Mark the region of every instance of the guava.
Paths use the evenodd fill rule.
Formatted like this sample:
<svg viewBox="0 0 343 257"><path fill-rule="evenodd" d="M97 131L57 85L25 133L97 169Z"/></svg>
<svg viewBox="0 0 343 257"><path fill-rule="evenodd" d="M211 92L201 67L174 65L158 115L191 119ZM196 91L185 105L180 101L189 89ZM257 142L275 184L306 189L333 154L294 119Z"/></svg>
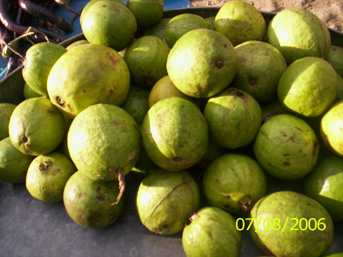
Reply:
<svg viewBox="0 0 343 257"><path fill-rule="evenodd" d="M0 140L1 140L9 136L9 132L8 129L10 118L13 112L16 107L16 105L8 103L0 103L0 121L1 119L0 126Z"/></svg>
<svg viewBox="0 0 343 257"><path fill-rule="evenodd" d="M167 74L166 65L167 60L169 52L169 48L167 44L162 40L158 37L154 36L144 36L132 42L134 43L126 50L124 58L130 70L133 82L137 85L141 85L147 87L151 87L161 78Z"/></svg>
<svg viewBox="0 0 343 257"><path fill-rule="evenodd" d="M258 101L262 103L271 102L277 98L277 88L279 80L281 76L287 68L287 64L284 58L278 49L267 43L259 41L249 41L235 46L239 68L234 83L235 86L245 91L254 97Z"/></svg>
<svg viewBox="0 0 343 257"><path fill-rule="evenodd" d="M119 191L118 183L114 181L107 182L99 181L95 181L89 178L80 172L75 172L67 182L64 190L63 199L66 211L70 218L76 223L82 226L88 227L101 228L109 226L116 221L122 212L123 208L123 200L117 203L117 198Z"/></svg>
<svg viewBox="0 0 343 257"><path fill-rule="evenodd" d="M157 165L162 168L169 171L178 171L186 169L192 166L202 158L206 151L208 144L208 129L206 121L198 107L190 101L177 97L172 97L160 101L153 105L148 112L143 122L142 129L143 144L146 151L151 160Z"/></svg>
<svg viewBox="0 0 343 257"><path fill-rule="evenodd" d="M171 50L167 62L167 68L168 74L171 80L178 89L186 95L199 98L202 97L210 97L220 92L230 84L236 73L237 66L235 50L229 40L224 36L216 31L205 29L197 29L187 33L180 38Z"/></svg>
<svg viewBox="0 0 343 257"><path fill-rule="evenodd" d="M332 217L335 221L339 221L343 220L343 194L342 190L343 186L343 159L333 156L328 156L321 159L315 169L307 179L305 186L305 190L307 195L321 203L330 213Z"/></svg>
<svg viewBox="0 0 343 257"><path fill-rule="evenodd" d="M278 98L288 109L305 117L317 117L323 114L331 105L335 101L337 88L341 84L337 74L330 64L321 58L313 57L305 57L292 63L282 75L278 85Z"/></svg>
<svg viewBox="0 0 343 257"><path fill-rule="evenodd" d="M23 183L25 180L26 173L29 166L33 158L31 156L25 155L16 149L12 144L9 138L5 138L0 141L0 181L12 183Z"/></svg>
<svg viewBox="0 0 343 257"><path fill-rule="evenodd" d="M74 47L60 58L53 67L50 73L48 81L48 92L52 103L69 115L75 116L90 105L101 103L105 103L119 105L123 103L127 97L130 83L130 76L128 68L122 57L114 50L108 47L99 45L88 44Z"/></svg>
<svg viewBox="0 0 343 257"><path fill-rule="evenodd" d="M241 0L232 0L221 7L218 12L215 18L215 24L216 30L224 35L231 41L233 45L236 45L249 40L262 40L264 36L266 29L266 24L264 19L261 13L253 6Z"/></svg>
<svg viewBox="0 0 343 257"><path fill-rule="evenodd" d="M204 193L209 204L212 206L218 207L237 215L249 212L255 203L266 194L267 188L266 178L262 170L255 160L245 155L237 154L225 154L218 158L209 165L203 177L203 187Z"/></svg>
<svg viewBox="0 0 343 257"><path fill-rule="evenodd" d="M204 28L208 28L207 21L206 23L205 19L200 16L195 14L186 13L177 15L170 19L166 27L165 32L165 38L169 46L172 47L178 39L188 32L197 29Z"/></svg>
<svg viewBox="0 0 343 257"><path fill-rule="evenodd" d="M339 75L343 77L343 48L341 47L332 45L329 52L328 57L327 59Z"/></svg>
<svg viewBox="0 0 343 257"><path fill-rule="evenodd" d="M192 215L188 224L184 228L182 236L182 243L184 251L187 257L206 257L210 256L221 257L240 257L241 233L236 228L236 223L234 218L229 214L220 209L213 207L206 207L196 212L198 213Z"/></svg>
<svg viewBox="0 0 343 257"><path fill-rule="evenodd" d="M339 102L326 113L321 120L321 134L324 141L330 150L331 150L342 157L343 155L343 137L342 133L343 127L343 102Z"/></svg>
<svg viewBox="0 0 343 257"><path fill-rule="evenodd" d="M165 33L166 27L170 19L171 18L163 18L159 23L152 27L146 30L145 31L144 35L156 36L165 41L166 41L165 37Z"/></svg>
<svg viewBox="0 0 343 257"><path fill-rule="evenodd" d="M144 28L149 27L153 25L158 23L162 18L163 16L163 12L164 0L128 0L128 7L135 16L137 21L138 25Z"/></svg>
<svg viewBox="0 0 343 257"><path fill-rule="evenodd" d="M26 190L30 193L32 197L38 200L46 202L58 202L63 200L63 194L64 188L66 183L70 177L76 170L72 162L67 157L60 153L56 152L48 155L41 155L35 158L30 165L27 172L26 179Z"/></svg>
<svg viewBox="0 0 343 257"><path fill-rule="evenodd" d="M164 76L166 77L161 78L154 86L150 92L149 99L149 105L150 107L154 105L157 102L164 99L172 97L180 97L188 100L190 99L189 97L185 95L177 89L168 76Z"/></svg>
<svg viewBox="0 0 343 257"><path fill-rule="evenodd" d="M135 87L131 87L129 93L129 94L123 106L123 109L127 111L135 120L137 124L141 124L149 108L149 104L148 99L149 95L149 91L141 88Z"/></svg>
<svg viewBox="0 0 343 257"><path fill-rule="evenodd" d="M215 143L225 148L234 149L247 145L252 142L256 135L261 124L262 118L262 111L257 101L248 94L241 90L234 88L229 88L220 94L209 99L204 111L204 114L209 126L211 136Z"/></svg>
<svg viewBox="0 0 343 257"><path fill-rule="evenodd" d="M101 1L91 2L86 5L81 14L80 20L82 32L89 43L108 46L118 51L124 49L133 39L137 29L137 24L136 19L132 12L123 4L118 1L108 0L99 0Z"/></svg>
<svg viewBox="0 0 343 257"><path fill-rule="evenodd" d="M262 107L262 121L264 122L268 120L272 117L279 114L287 114L288 112L288 110L278 101L271 103Z"/></svg>
<svg viewBox="0 0 343 257"><path fill-rule="evenodd" d="M82 45L88 44L90 43L86 40L78 40L74 42L69 45L68 46L66 49L69 50L77 46Z"/></svg>
<svg viewBox="0 0 343 257"><path fill-rule="evenodd" d="M30 86L25 83L23 90L23 94L25 99L34 98L34 97L38 97L42 96L42 95L34 91Z"/></svg>
<svg viewBox="0 0 343 257"><path fill-rule="evenodd" d="M269 24L267 33L268 41L277 48L279 49L289 64L290 63L301 58L309 56L320 57L326 58L329 52L331 41L330 34L326 26L322 23L320 19L309 11L301 9L284 9L276 14Z"/></svg>
<svg viewBox="0 0 343 257"><path fill-rule="evenodd" d="M332 253L328 255L323 256L325 257L343 257L343 252L338 252L336 253Z"/></svg>
<svg viewBox="0 0 343 257"><path fill-rule="evenodd" d="M145 177L141 183L138 190L136 202L139 217L143 225L151 232L162 235L173 235L178 233L182 230L188 219L199 207L200 203L200 195L198 187L192 177L185 172L169 172L162 171L152 173Z"/></svg>
<svg viewBox="0 0 343 257"><path fill-rule="evenodd" d="M212 30L216 30L215 25L215 16L210 16L209 18L208 16L205 20L207 23L207 28Z"/></svg>
<svg viewBox="0 0 343 257"><path fill-rule="evenodd" d="M10 119L9 126L9 135L13 146L23 153L29 155L37 156L43 154L47 154L53 151L62 143L66 130L66 124L63 115L51 104L49 100L43 97L34 98L28 99L19 104L14 110Z"/></svg>
<svg viewBox="0 0 343 257"><path fill-rule="evenodd" d="M51 69L56 62L66 51L66 49L60 45L48 42L42 42L34 45L27 50L25 57L24 66L22 70L22 74L25 81L30 87L32 90L41 95L47 95L47 82L49 73Z"/></svg>
<svg viewBox="0 0 343 257"><path fill-rule="evenodd" d="M311 172L317 161L319 150L319 143L315 133L311 127L303 120L292 115L286 114L280 114L272 117L263 124L258 133L254 146L255 155L258 161L264 169L266 171L271 175L277 178L285 180L299 179Z"/></svg>
<svg viewBox="0 0 343 257"><path fill-rule="evenodd" d="M257 202L251 212L251 217L254 222L251 231L254 239L259 246L269 254L278 257L319 257L331 246L333 239L333 235L334 229L333 222L328 212L316 201L304 195L295 192L287 191L283 191L274 193L263 198ZM309 221L314 221L318 225L313 231L313 223ZM311 229L306 224L311 223Z"/></svg>

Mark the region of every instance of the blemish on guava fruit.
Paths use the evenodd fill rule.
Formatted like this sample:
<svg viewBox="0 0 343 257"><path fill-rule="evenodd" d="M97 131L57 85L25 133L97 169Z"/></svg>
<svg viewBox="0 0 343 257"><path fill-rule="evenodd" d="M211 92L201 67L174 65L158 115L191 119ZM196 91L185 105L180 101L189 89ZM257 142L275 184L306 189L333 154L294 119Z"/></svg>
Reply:
<svg viewBox="0 0 343 257"><path fill-rule="evenodd" d="M183 159L180 157L176 157L178 156L174 157L173 158L172 160L176 162L181 162Z"/></svg>
<svg viewBox="0 0 343 257"><path fill-rule="evenodd" d="M23 142L21 143L25 143L24 144L28 142L28 139L25 135L23 136L21 141Z"/></svg>
<svg viewBox="0 0 343 257"><path fill-rule="evenodd" d="M290 162L288 161L284 161L283 164L285 166L290 166Z"/></svg>
<svg viewBox="0 0 343 257"><path fill-rule="evenodd" d="M51 160L46 160L48 161L45 161L39 164L39 170L41 171L45 171L49 170L49 169L52 165L53 164Z"/></svg>
<svg viewBox="0 0 343 257"><path fill-rule="evenodd" d="M63 107L65 106L65 102L61 97L57 96L56 95L55 99L56 103L60 106Z"/></svg>
<svg viewBox="0 0 343 257"><path fill-rule="evenodd" d="M101 187L98 186L96 189L96 199L99 201L104 201L105 199L105 198L101 191Z"/></svg>
<svg viewBox="0 0 343 257"><path fill-rule="evenodd" d="M215 62L215 66L219 69L221 69L224 65L224 61L220 59L217 59Z"/></svg>
<svg viewBox="0 0 343 257"><path fill-rule="evenodd" d="M117 63L118 59L119 58L115 58L117 57L112 54L109 54L109 58L113 65L115 65Z"/></svg>

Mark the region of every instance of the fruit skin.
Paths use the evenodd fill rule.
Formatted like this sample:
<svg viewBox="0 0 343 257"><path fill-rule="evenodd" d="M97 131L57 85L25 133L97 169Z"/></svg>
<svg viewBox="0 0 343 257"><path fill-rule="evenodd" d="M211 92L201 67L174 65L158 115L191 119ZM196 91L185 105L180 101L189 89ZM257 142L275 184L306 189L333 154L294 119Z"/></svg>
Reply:
<svg viewBox="0 0 343 257"><path fill-rule="evenodd" d="M180 91L189 96L200 98L201 97L210 97L220 92L231 83L236 73L236 54L229 40L218 32L206 29L197 29L187 33L180 38L171 50L167 62L167 68L168 74L171 80Z"/></svg>
<svg viewBox="0 0 343 257"><path fill-rule="evenodd" d="M332 45L329 52L327 60L333 67L339 75L343 77L343 48L341 47Z"/></svg>
<svg viewBox="0 0 343 257"><path fill-rule="evenodd" d="M129 90L130 80L130 76L128 68L122 57L114 50L105 46L89 44L74 47L60 58L53 67L50 73L48 81L48 91L51 102L70 116L75 116L90 105L101 103L105 103L119 105L123 103L127 97Z"/></svg>
<svg viewBox="0 0 343 257"><path fill-rule="evenodd" d="M63 115L51 104L49 100L43 97L38 97L25 100L16 107L10 119L9 128L9 135L13 146L23 153L29 155L37 156L43 154L47 154L56 149L63 140L66 130L66 124Z"/></svg>
<svg viewBox="0 0 343 257"><path fill-rule="evenodd" d="M1 140L9 136L8 127L11 115L16 107L14 104L4 103L0 103L0 121L1 119L0 126L0 140Z"/></svg>
<svg viewBox="0 0 343 257"><path fill-rule="evenodd" d="M32 90L41 95L47 95L47 82L49 73L51 69L56 62L66 51L66 49L60 45L48 42L44 42L36 44L29 48L26 52L23 70L22 69L22 74L25 81L30 87Z"/></svg>
<svg viewBox="0 0 343 257"><path fill-rule="evenodd" d="M316 201L301 194L289 191L283 191L274 193L261 199L254 207L251 212L251 217L254 221L252 230L253 238L260 247L270 254L277 257L319 257L329 248L333 240L333 232L334 228L332 220L330 216L325 209ZM292 231L295 221L291 222L292 218L299 220L304 217L306 220L313 219L319 220L323 218L327 228L323 231L318 230L314 231L307 230L303 231ZM273 220L280 220L281 225L285 224L283 229L273 229L272 224Z"/></svg>
<svg viewBox="0 0 343 257"><path fill-rule="evenodd" d="M208 122L211 135L214 142L223 147L231 149L235 149L246 145L253 141L261 124L262 118L262 112L260 107L256 100L248 94L241 90L234 88L229 88L221 94L209 99L204 111L205 118Z"/></svg>
<svg viewBox="0 0 343 257"><path fill-rule="evenodd" d="M104 180L108 181L115 180L121 174L126 175L135 164L139 156L140 146L140 136L137 124L134 120L127 112L120 108L115 106L104 104L98 104L89 107L82 112L73 120L68 133L68 147L71 158L79 171L94 180Z"/></svg>
<svg viewBox="0 0 343 257"><path fill-rule="evenodd" d="M280 77L287 68L287 64L284 58L278 49L267 43L258 41L249 41L235 46L239 68L234 83L235 86L245 91L251 95L257 100L262 103L266 103L275 100L276 96L277 87Z"/></svg>
<svg viewBox="0 0 343 257"><path fill-rule="evenodd" d="M138 25L144 28L152 26L152 25L156 24L162 19L163 15L163 9L164 1L162 0L129 0L128 3L128 7L136 17Z"/></svg>
<svg viewBox="0 0 343 257"><path fill-rule="evenodd" d="M343 257L343 252L336 252L338 253L334 253L327 255L323 256L325 257Z"/></svg>
<svg viewBox="0 0 343 257"><path fill-rule="evenodd" d="M236 229L235 220L231 215L215 207L205 207L199 211L190 218L190 224L185 226L182 236L182 242L183 248L187 257L206 257L210 256L221 257L238 257L240 252L241 238L241 233Z"/></svg>
<svg viewBox="0 0 343 257"><path fill-rule="evenodd" d="M30 165L26 177L26 188L33 198L46 202L57 202L62 201L63 197L63 192L65 185L69 178L76 170L72 162L67 157L62 154L58 153L53 153L49 155L41 155L35 158Z"/></svg>
<svg viewBox="0 0 343 257"><path fill-rule="evenodd" d="M342 157L343 155L343 139L341 131L342 131L343 125L343 102L340 102L337 104L328 111L323 117L321 121L321 134L324 141L330 150L331 150Z"/></svg>
<svg viewBox="0 0 343 257"><path fill-rule="evenodd" d="M132 12L123 4L112 0L102 0L92 3L88 3L83 10L80 18L81 28L86 38L90 43L108 46L118 51L124 49L133 39L137 29L137 24L136 19Z"/></svg>
<svg viewBox="0 0 343 257"><path fill-rule="evenodd" d="M135 120L137 124L141 124L146 114L149 109L148 96L149 98L149 91L138 87L131 87L130 90L129 94L123 106L123 109L127 111Z"/></svg>
<svg viewBox="0 0 343 257"><path fill-rule="evenodd" d="M319 150L319 143L313 130L306 122L294 116L286 114L281 114L272 117L263 124L258 133L254 146L255 155L258 161L264 169L266 171L271 175L277 178L285 180L299 179L310 173L317 161Z"/></svg>
<svg viewBox="0 0 343 257"><path fill-rule="evenodd" d="M152 27L146 30L145 31L144 35L156 36L165 41L166 43L165 34L166 27L170 19L171 18L163 18L159 23Z"/></svg>
<svg viewBox="0 0 343 257"><path fill-rule="evenodd" d="M307 195L321 203L324 207L328 210L335 221L339 221L343 220L343 194L342 190L343 184L343 159L333 156L328 156L321 159L315 169L307 179L305 185L305 190Z"/></svg>
<svg viewBox="0 0 343 257"><path fill-rule="evenodd" d="M329 52L331 41L330 34L326 26L322 23L320 19L310 12L306 10L296 9L284 9L276 14L269 24L267 33L268 41L277 48L278 48L286 59L288 63L290 63L298 59L308 56L322 57L326 58Z"/></svg>
<svg viewBox="0 0 343 257"><path fill-rule="evenodd" d="M170 19L166 27L165 32L165 37L168 44L171 48L175 43L175 42L185 34L190 31L197 29L204 28L208 28L207 21L206 23L205 19L198 15L194 14L184 13L185 14L181 14L177 15Z"/></svg>
<svg viewBox="0 0 343 257"><path fill-rule="evenodd" d="M90 43L86 40L78 40L74 42L69 45L68 46L66 49L69 50L77 46L82 45L88 44Z"/></svg>
<svg viewBox="0 0 343 257"><path fill-rule="evenodd" d="M255 160L247 156L239 154L225 154L220 157L211 163L204 174L203 183L203 187L204 193L210 205L221 208L237 215L242 214L250 210L257 201L266 194L267 189L266 178L262 170Z"/></svg>
<svg viewBox="0 0 343 257"><path fill-rule="evenodd" d="M192 177L185 172L179 172L175 173L171 172L160 171L149 174L141 183L138 190L136 204L139 217L143 225L151 232L162 235L174 235L181 231L192 213L198 209L200 204L200 195L198 187Z"/></svg>
<svg viewBox="0 0 343 257"><path fill-rule="evenodd" d="M190 99L189 97L185 95L177 89L168 76L165 76L158 81L156 83L150 92L149 97L149 106L151 107L157 102L164 99L172 97L179 97L183 98L187 100L191 100Z"/></svg>
<svg viewBox="0 0 343 257"><path fill-rule="evenodd" d="M25 83L23 91L24 98L26 99L38 97L42 96L41 94L37 93L32 89Z"/></svg>
<svg viewBox="0 0 343 257"><path fill-rule="evenodd" d="M305 117L317 117L321 115L329 108L336 98L337 87L340 86L340 81L336 73L330 64L321 58L313 57L305 57L292 63L282 75L278 85L278 98L288 109Z"/></svg>
<svg viewBox="0 0 343 257"><path fill-rule="evenodd" d="M0 181L12 183L20 183L24 182L27 170L33 158L30 156L25 155L16 149L12 144L9 138L6 138L0 141Z"/></svg>
<svg viewBox="0 0 343 257"><path fill-rule="evenodd" d="M112 181L110 182L104 182L91 180L80 172L76 172L67 182L64 191L63 198L66 211L70 218L76 223L82 226L88 227L101 228L107 227L116 221L122 212L123 208L123 199L116 205L117 196L119 191L117 182Z"/></svg>
<svg viewBox="0 0 343 257"><path fill-rule="evenodd" d="M208 23L207 24L208 29L215 30L216 30L215 25L215 17L213 16L209 16L211 17L208 17L204 20Z"/></svg>
<svg viewBox="0 0 343 257"><path fill-rule="evenodd" d="M164 169L170 171L178 171L186 169L192 166L202 158L206 151L208 144L208 128L204 117L196 105L184 99L177 97L172 97L160 101L150 108L144 120L142 127L142 135L144 148L150 158L155 164Z"/></svg>
<svg viewBox="0 0 343 257"><path fill-rule="evenodd" d="M262 40L264 36L266 29L266 24L264 19L261 13L253 6L243 1L239 0L233 0L223 5L219 10L215 18L215 24L216 30L224 35L231 41L233 45L236 45L249 40Z"/></svg>
<svg viewBox="0 0 343 257"><path fill-rule="evenodd" d="M167 60L169 52L169 48L165 42L158 37L154 36L144 36L134 41L132 45L126 50L124 58L130 70L133 81L136 85L141 85L147 87L151 87L161 78L167 74L166 65Z"/></svg>

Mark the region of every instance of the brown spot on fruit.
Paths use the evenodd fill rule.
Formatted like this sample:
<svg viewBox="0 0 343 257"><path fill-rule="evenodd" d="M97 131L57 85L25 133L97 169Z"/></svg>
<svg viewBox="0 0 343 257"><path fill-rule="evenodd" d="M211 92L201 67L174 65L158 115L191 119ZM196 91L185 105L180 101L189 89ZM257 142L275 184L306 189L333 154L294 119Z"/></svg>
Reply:
<svg viewBox="0 0 343 257"><path fill-rule="evenodd" d="M60 106L63 107L65 106L65 102L61 97L57 96L56 95L55 99L56 103Z"/></svg>
<svg viewBox="0 0 343 257"><path fill-rule="evenodd" d="M283 164L285 166L290 166L290 162L288 161L284 161Z"/></svg>
<svg viewBox="0 0 343 257"><path fill-rule="evenodd" d="M24 144L28 142L28 139L25 135L23 136L21 141L23 142L21 143L25 143Z"/></svg>
<svg viewBox="0 0 343 257"><path fill-rule="evenodd" d="M172 160L176 162L181 162L183 159L180 157L176 157L178 156L174 157L173 158Z"/></svg>
<svg viewBox="0 0 343 257"><path fill-rule="evenodd" d="M50 160L46 160L48 161L45 161L39 164L39 170L41 171L45 171L49 170L49 169L53 164L54 163Z"/></svg>
<svg viewBox="0 0 343 257"><path fill-rule="evenodd" d="M115 65L116 65L116 64L118 61L118 59L114 54L110 53L109 56L109 58L112 64Z"/></svg>
<svg viewBox="0 0 343 257"><path fill-rule="evenodd" d="M217 59L215 62L215 66L219 69L221 69L224 65L224 61L220 59Z"/></svg>

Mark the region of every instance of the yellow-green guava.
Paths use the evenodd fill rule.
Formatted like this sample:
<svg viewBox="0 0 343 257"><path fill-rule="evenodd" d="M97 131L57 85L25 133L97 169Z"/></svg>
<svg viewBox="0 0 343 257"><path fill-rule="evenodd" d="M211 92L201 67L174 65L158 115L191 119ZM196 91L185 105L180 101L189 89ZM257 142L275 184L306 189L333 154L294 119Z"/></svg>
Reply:
<svg viewBox="0 0 343 257"><path fill-rule="evenodd" d="M140 26L143 28L146 28L158 23L162 18L163 16L163 12L164 0L128 0L128 7L135 16L138 24Z"/></svg>
<svg viewBox="0 0 343 257"><path fill-rule="evenodd" d="M16 105L8 103L0 103L0 140L1 140L9 136L9 132L8 129L10 118L13 112L16 107Z"/></svg>
<svg viewBox="0 0 343 257"><path fill-rule="evenodd" d="M137 87L131 87L127 98L124 104L123 105L123 109L127 111L135 120L137 124L141 124L146 114L149 109L148 96L149 98L149 92L148 90Z"/></svg>

